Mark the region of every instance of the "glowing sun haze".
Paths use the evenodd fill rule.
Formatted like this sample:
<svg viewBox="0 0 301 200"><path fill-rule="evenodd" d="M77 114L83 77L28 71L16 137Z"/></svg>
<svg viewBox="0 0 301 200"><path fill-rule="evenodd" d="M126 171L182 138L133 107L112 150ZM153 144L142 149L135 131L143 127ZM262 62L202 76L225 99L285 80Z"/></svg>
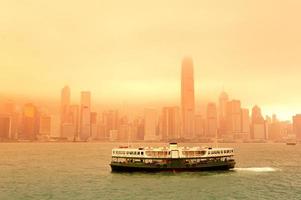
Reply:
<svg viewBox="0 0 301 200"><path fill-rule="evenodd" d="M67 84L71 87L72 98L78 98L80 90L91 90L93 101L100 101L105 103L125 101L134 103L152 101L173 102L180 103L180 73L181 59L188 54L193 58L196 86L196 100L216 100L219 93L224 87L231 97L242 101L243 106L261 105L263 111L270 114L274 112L284 119L297 112L301 112L301 90L300 85L301 63L301 38L300 13L301 1L241 0L216 1L212 0L204 1L164 1L160 0L146 1L137 0L117 1L108 0L66 1L57 0L47 1L34 0L20 1L13 0L7 1L1 0L0 5L0 92L4 94L21 94L36 97L59 98L60 89Z"/></svg>

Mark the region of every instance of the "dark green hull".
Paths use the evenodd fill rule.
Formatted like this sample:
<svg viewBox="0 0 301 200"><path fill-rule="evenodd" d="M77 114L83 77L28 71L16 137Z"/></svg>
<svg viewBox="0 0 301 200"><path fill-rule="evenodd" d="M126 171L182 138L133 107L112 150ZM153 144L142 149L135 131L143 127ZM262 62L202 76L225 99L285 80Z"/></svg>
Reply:
<svg viewBox="0 0 301 200"><path fill-rule="evenodd" d="M147 172L152 172L171 171L202 171L223 170L228 170L235 167L235 160L227 161L217 161L192 164L184 164L180 159L178 160L173 160L168 164L157 164L135 163L121 163L113 162L110 164L113 172L134 172L138 171Z"/></svg>

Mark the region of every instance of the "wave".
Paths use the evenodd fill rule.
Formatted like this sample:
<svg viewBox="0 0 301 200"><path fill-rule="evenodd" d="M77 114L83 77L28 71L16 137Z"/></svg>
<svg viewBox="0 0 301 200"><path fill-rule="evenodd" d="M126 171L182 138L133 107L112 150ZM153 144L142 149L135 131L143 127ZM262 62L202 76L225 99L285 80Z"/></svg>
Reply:
<svg viewBox="0 0 301 200"><path fill-rule="evenodd" d="M280 170L275 168L269 167L249 167L247 168L235 168L232 170L236 171L240 171L255 172L273 172L278 171Z"/></svg>

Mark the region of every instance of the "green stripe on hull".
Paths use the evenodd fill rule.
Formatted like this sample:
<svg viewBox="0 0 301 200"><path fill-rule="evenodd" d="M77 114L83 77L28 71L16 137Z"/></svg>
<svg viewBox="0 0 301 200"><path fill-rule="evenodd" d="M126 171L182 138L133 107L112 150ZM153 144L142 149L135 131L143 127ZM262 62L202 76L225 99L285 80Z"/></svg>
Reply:
<svg viewBox="0 0 301 200"><path fill-rule="evenodd" d="M161 171L198 171L219 170L228 170L235 167L235 161L219 161L203 163L190 164L186 164L184 163L180 160L172 160L170 163L166 164L157 164L135 163L122 163L112 162L111 165L112 171L122 171L126 172L141 171L148 171L152 172Z"/></svg>

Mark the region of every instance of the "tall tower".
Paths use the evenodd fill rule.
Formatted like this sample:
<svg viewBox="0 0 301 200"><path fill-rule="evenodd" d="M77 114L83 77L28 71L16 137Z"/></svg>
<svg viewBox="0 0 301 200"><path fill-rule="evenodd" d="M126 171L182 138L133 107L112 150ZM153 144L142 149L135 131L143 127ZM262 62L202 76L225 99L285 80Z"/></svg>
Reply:
<svg viewBox="0 0 301 200"><path fill-rule="evenodd" d="M227 103L226 117L227 123L227 134L226 138L231 139L235 138L236 135L241 133L242 130L241 125L242 125L241 120L241 102L238 100L232 100Z"/></svg>
<svg viewBox="0 0 301 200"><path fill-rule="evenodd" d="M30 140L35 140L37 139L37 135L39 131L39 114L37 109L36 106L30 103L26 104L25 104L23 108L22 125L22 131L20 135L19 134L19 139Z"/></svg>
<svg viewBox="0 0 301 200"><path fill-rule="evenodd" d="M219 97L219 118L221 119L225 119L226 117L226 109L227 103L229 100L228 94L226 92L222 92Z"/></svg>
<svg viewBox="0 0 301 200"><path fill-rule="evenodd" d="M298 115L293 116L293 133L295 134L296 138L298 141L301 140L301 114L296 114Z"/></svg>
<svg viewBox="0 0 301 200"><path fill-rule="evenodd" d="M186 139L192 139L194 136L194 122L195 106L194 85L193 63L191 58L185 57L182 61L181 82L181 102L182 112L183 128L183 132L182 137Z"/></svg>
<svg viewBox="0 0 301 200"><path fill-rule="evenodd" d="M158 118L157 112L155 109L147 108L146 108L144 112L144 123L145 121L144 131L145 135L144 136L144 140L149 141L154 141L158 140L157 134Z"/></svg>
<svg viewBox="0 0 301 200"><path fill-rule="evenodd" d="M67 123L68 121L69 112L70 102L70 90L69 86L65 86L61 91L61 124Z"/></svg>
<svg viewBox="0 0 301 200"><path fill-rule="evenodd" d="M261 109L258 106L254 106L252 109L251 124L251 133L252 139L256 139L265 140L267 137L267 133L265 121L261 113Z"/></svg>
<svg viewBox="0 0 301 200"><path fill-rule="evenodd" d="M162 110L162 127L161 125L162 131L162 139L165 141L169 140L170 141L174 140L179 139L180 135L181 126L180 117L180 111L179 107L164 107Z"/></svg>
<svg viewBox="0 0 301 200"><path fill-rule="evenodd" d="M227 104L229 100L228 94L227 93L223 91L220 95L219 98L219 109L218 113L219 123L219 137L223 137L226 136L227 130L227 121L226 117L227 109Z"/></svg>
<svg viewBox="0 0 301 200"><path fill-rule="evenodd" d="M90 121L91 115L91 93L88 91L84 91L82 92L81 93L81 100L80 124L80 139L85 141L89 139L91 135L91 119Z"/></svg>
<svg viewBox="0 0 301 200"><path fill-rule="evenodd" d="M207 129L206 136L209 138L216 138L217 136L217 111L216 104L211 102L212 103L208 103L207 108Z"/></svg>

